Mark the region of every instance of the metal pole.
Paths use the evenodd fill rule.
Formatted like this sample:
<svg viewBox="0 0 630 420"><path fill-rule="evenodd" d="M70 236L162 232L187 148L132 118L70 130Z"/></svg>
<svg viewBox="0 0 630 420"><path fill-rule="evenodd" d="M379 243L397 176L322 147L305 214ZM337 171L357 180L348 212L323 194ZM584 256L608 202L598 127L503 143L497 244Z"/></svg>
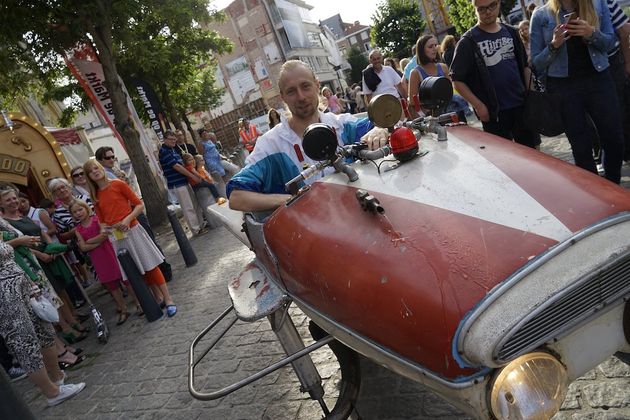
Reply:
<svg viewBox="0 0 630 420"><path fill-rule="evenodd" d="M179 221L174 211L170 207L167 211L168 218L178 244L186 266L189 267L194 265L198 262L197 258Z"/></svg>
<svg viewBox="0 0 630 420"><path fill-rule="evenodd" d="M145 283L143 277L128 250L123 247L117 254L120 263L125 272L143 310L148 321L152 322L163 317L163 313L150 290Z"/></svg>

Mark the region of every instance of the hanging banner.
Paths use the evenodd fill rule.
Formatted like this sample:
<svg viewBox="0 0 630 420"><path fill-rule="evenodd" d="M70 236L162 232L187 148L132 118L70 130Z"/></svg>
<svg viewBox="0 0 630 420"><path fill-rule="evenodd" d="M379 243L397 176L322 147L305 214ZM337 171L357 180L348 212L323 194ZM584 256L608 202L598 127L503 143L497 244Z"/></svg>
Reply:
<svg viewBox="0 0 630 420"><path fill-rule="evenodd" d="M132 79L131 82L135 87L141 100L142 100L145 110L150 121L150 125L156 134L159 140L163 142L166 126L162 124L166 121L163 110L156 94L152 87L145 81L137 79Z"/></svg>
<svg viewBox="0 0 630 420"><path fill-rule="evenodd" d="M83 88L95 107L126 151L126 148L122 137L115 127L113 109L110 96L104 83L105 78L102 67L92 46L88 44L78 44L75 48L66 52L64 59L71 72ZM161 175L161 168L157 160L156 153L157 148L147 134L137 114L122 80L120 80L126 97L129 116L139 134L140 143L144 153L150 163L150 167L155 175Z"/></svg>

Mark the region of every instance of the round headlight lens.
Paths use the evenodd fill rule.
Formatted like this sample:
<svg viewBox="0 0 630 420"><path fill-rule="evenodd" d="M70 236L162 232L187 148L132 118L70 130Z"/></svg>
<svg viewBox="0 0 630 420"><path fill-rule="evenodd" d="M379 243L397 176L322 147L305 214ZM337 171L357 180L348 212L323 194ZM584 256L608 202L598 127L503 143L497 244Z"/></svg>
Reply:
<svg viewBox="0 0 630 420"><path fill-rule="evenodd" d="M494 381L491 394L491 407L494 415L499 419L549 419L559 410L566 396L568 385L568 379L565 367L554 357L548 353L536 352L518 357L502 369Z"/></svg>

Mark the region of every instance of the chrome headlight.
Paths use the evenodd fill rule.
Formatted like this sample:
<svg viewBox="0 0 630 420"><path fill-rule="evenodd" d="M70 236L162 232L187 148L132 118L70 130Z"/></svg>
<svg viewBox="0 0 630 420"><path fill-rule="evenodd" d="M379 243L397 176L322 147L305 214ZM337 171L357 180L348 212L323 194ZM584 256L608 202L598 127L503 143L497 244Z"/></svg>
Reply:
<svg viewBox="0 0 630 420"><path fill-rule="evenodd" d="M568 379L565 367L554 357L548 353L536 352L521 356L512 361L502 369L494 381L491 393L491 407L494 415L499 419L549 419L559 410L566 396L568 385Z"/></svg>

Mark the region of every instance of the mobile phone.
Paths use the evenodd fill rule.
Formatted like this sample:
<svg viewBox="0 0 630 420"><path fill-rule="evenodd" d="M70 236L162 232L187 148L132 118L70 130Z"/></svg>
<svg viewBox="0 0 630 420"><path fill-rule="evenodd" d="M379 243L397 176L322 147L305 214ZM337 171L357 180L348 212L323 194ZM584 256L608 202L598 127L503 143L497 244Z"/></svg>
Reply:
<svg viewBox="0 0 630 420"><path fill-rule="evenodd" d="M565 23L567 23L577 18L577 14L575 11L564 15L565 21Z"/></svg>

